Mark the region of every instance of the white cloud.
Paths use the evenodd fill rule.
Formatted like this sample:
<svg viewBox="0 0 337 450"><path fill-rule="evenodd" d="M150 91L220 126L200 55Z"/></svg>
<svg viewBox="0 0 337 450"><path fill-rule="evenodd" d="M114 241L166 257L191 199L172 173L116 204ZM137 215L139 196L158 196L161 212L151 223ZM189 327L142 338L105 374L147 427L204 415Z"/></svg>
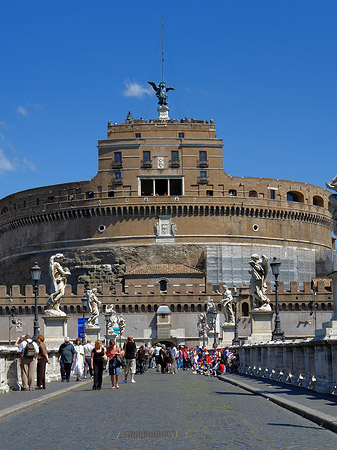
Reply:
<svg viewBox="0 0 337 450"><path fill-rule="evenodd" d="M144 86L136 82L133 82L129 80L125 80L124 82L125 88L123 92L122 92L124 96L128 97L132 97L141 98L145 95L152 95L153 91L151 87L149 86Z"/></svg>
<svg viewBox="0 0 337 450"><path fill-rule="evenodd" d="M0 133L0 141L2 149L0 147L0 176L8 172L21 172L26 170L35 171L36 169L33 163L29 161L26 157L17 152L13 145L10 143L2 133Z"/></svg>
<svg viewBox="0 0 337 450"><path fill-rule="evenodd" d="M0 173L8 172L10 171L14 171L15 169L14 165L9 160L4 153L4 152L1 148L0 151Z"/></svg>
<svg viewBox="0 0 337 450"><path fill-rule="evenodd" d="M1 120L0 121L0 128L7 130L5 129L7 129L7 125L5 121Z"/></svg>
<svg viewBox="0 0 337 450"><path fill-rule="evenodd" d="M18 106L17 111L18 114L24 117L28 117L28 115L29 115L27 110L26 108L22 106Z"/></svg>

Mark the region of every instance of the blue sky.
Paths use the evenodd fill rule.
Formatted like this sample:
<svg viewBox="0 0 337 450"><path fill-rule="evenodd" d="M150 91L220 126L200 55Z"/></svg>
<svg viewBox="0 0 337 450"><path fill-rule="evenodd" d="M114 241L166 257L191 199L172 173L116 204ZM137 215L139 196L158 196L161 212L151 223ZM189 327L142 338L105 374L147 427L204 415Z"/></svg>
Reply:
<svg viewBox="0 0 337 450"><path fill-rule="evenodd" d="M191 1L152 2L92 0L0 2L0 198L18 191L38 186L90 179L97 173L97 139L105 139L107 121L122 122L130 109L134 118L156 118L157 99L148 91L147 80L159 82L161 78L161 16L165 24L165 81L177 89L169 94L170 118L192 117L205 120L214 119L218 136L224 141L224 170L234 176L251 176L281 178L302 181L322 186L337 173L337 2L333 0L316 1L306 0L226 0L209 2Z"/></svg>

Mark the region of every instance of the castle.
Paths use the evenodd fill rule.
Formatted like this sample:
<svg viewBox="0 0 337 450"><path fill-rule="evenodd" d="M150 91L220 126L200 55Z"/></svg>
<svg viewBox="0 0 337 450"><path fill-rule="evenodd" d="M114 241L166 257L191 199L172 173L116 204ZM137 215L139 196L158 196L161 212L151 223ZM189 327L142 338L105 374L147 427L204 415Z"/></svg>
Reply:
<svg viewBox="0 0 337 450"><path fill-rule="evenodd" d="M194 342L198 337L196 325L198 311L204 310L204 300L209 296L216 298L223 282L232 287L236 285L240 294L239 311L242 338L246 335L244 324L251 308L248 287L250 277L248 261L252 253L265 254L269 259L275 256L281 259L281 312L292 317L287 334L291 336L314 334L307 305L312 295L311 287L314 278L319 287L316 299L324 321L332 310L331 282L324 280L330 270L333 246L331 216L328 210L328 191L321 187L294 181L266 178L232 177L223 170L223 142L216 134L214 120L170 119L159 111L159 117L153 120L133 119L130 113L122 124L108 122L106 139L98 141L98 173L90 180L41 187L12 194L0 200L0 311L0 320L5 319L11 305L29 326L33 300L29 270L36 260L43 269L39 297L39 309L43 312L49 287L48 261L51 255L60 252L64 254L64 263L73 274L68 278L67 295L62 304L70 318L73 328L71 335L76 336L76 318L80 311L80 300L85 288L97 287L105 308L110 302L118 306L117 310L126 314L127 330L139 340L156 338L155 313L161 304L169 305L171 312L171 337ZM296 324L300 320L308 325L302 334Z"/></svg>

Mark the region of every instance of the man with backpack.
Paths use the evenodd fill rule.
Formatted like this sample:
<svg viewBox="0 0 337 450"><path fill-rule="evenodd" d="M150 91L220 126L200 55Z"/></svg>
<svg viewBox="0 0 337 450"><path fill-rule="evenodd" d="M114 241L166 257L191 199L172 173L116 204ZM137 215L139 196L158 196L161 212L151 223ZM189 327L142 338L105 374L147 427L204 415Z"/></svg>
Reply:
<svg viewBox="0 0 337 450"><path fill-rule="evenodd" d="M28 386L30 391L34 391L35 365L35 358L39 352L39 348L36 342L33 342L30 335L26 333L25 339L21 342L19 346L19 350L21 357L21 369L22 385L21 390L26 391L28 390Z"/></svg>

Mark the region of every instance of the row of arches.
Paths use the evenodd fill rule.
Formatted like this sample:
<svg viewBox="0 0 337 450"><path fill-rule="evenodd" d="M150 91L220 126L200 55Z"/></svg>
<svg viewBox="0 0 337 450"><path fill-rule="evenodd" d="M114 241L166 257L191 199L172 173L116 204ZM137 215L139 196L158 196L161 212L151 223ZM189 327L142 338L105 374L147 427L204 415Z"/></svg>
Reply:
<svg viewBox="0 0 337 450"><path fill-rule="evenodd" d="M331 221L328 219L319 215L306 212L261 208L238 206L234 206L184 205L186 206L179 205L167 206L163 205L159 206L100 207L94 208L72 209L34 215L14 220L2 227L0 232L29 225L31 224L83 218L114 216L123 218L132 217L140 217L144 216L151 217L157 217L161 215L178 216L243 216L253 218L262 218L298 221L321 224L330 227Z"/></svg>

